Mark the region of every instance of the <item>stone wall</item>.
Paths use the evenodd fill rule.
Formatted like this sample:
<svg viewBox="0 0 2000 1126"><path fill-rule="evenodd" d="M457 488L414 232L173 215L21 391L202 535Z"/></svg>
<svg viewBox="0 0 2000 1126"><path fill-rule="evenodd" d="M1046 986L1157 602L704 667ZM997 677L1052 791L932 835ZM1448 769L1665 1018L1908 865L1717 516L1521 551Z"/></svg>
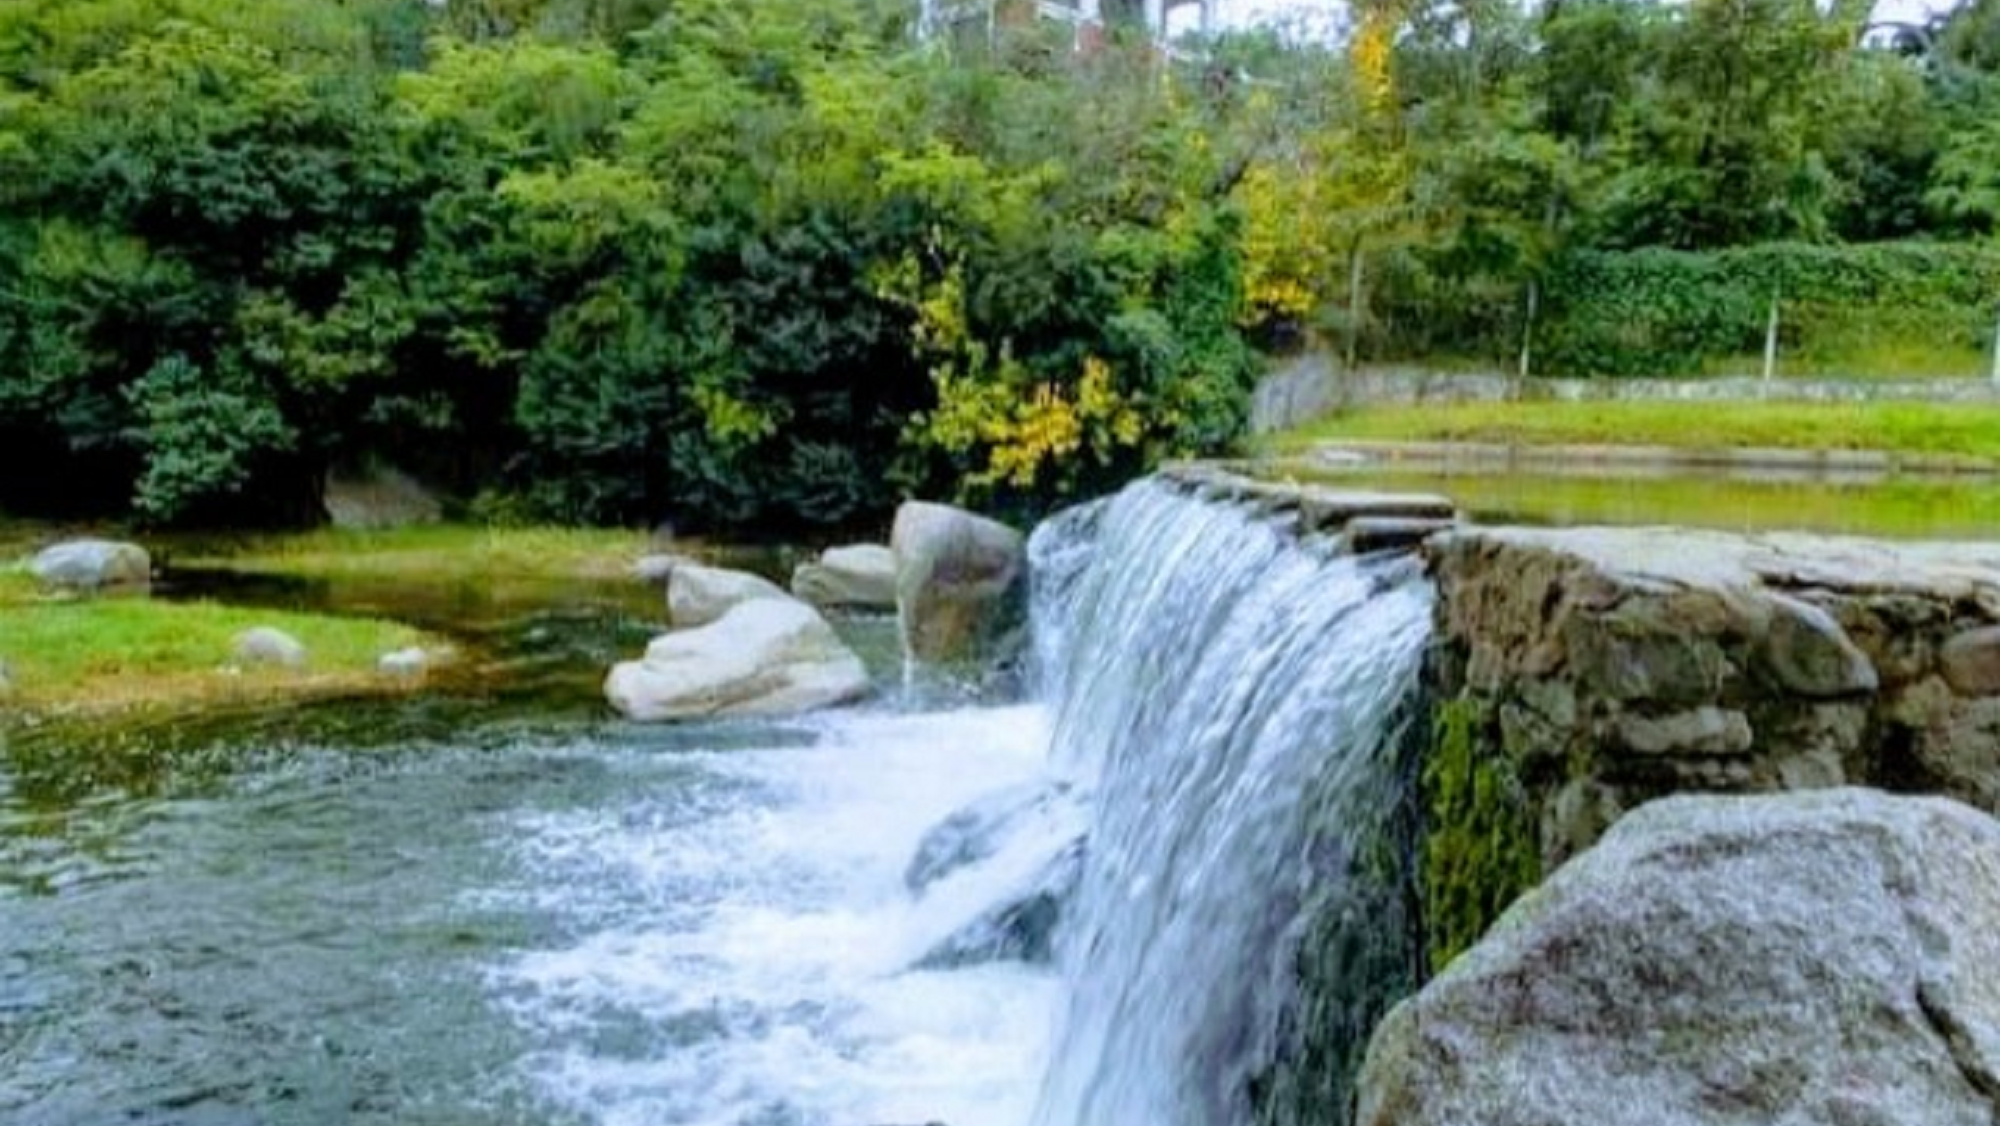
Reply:
<svg viewBox="0 0 2000 1126"><path fill-rule="evenodd" d="M1433 676L1440 722L1422 777L1431 819L1422 860L1426 918L1434 967L1474 940L1517 893L1598 838L1618 815L1654 797L1681 791L1759 792L1852 784L1957 797L1987 811L2000 811L2000 545L1919 545L1785 535L1743 536L1678 529L1578 529L1462 528L1435 536L1423 547L1440 592Z"/></svg>
<svg viewBox="0 0 2000 1126"><path fill-rule="evenodd" d="M1650 400L1710 402L1768 399L1805 402L1911 401L1974 403L2000 401L2000 385L1981 378L1924 378L1896 379L1787 376L1769 381L1750 374L1705 378L1558 378L1537 376L1523 382L1504 372L1442 372L1407 366L1369 366L1353 372L1342 371L1336 358L1321 352L1308 352L1288 360L1269 371L1254 390L1250 428L1258 434L1294 427L1342 409L1366 405L1402 405L1513 400L1600 401Z"/></svg>

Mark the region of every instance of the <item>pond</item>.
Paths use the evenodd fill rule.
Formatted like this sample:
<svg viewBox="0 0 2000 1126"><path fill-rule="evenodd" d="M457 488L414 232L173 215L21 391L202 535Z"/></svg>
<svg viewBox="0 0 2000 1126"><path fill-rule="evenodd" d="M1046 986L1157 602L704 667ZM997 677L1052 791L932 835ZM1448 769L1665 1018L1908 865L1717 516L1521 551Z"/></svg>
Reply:
<svg viewBox="0 0 2000 1126"><path fill-rule="evenodd" d="M1762 472L1688 469L1651 473L1583 465L1562 472L1465 463L1371 461L1340 463L1278 458L1252 466L1259 475L1355 488L1440 493L1456 501L1469 518L1488 524L1583 525L1681 525L1742 532L1793 531L1906 539L1976 540L2000 537L2000 479L1976 475L1901 475Z"/></svg>

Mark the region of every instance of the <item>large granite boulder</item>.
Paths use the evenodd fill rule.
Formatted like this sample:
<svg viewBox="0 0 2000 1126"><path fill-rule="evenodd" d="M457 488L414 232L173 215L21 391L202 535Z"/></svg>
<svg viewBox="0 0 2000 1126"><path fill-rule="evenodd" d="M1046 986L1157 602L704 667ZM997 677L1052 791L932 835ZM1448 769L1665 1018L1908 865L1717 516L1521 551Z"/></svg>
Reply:
<svg viewBox="0 0 2000 1126"><path fill-rule="evenodd" d="M1362 1126L1707 1126L1724 1123L1992 1125L2000 1093L2000 822L1954 801L1838 789L1785 795L1674 797L1643 806L1513 907L1487 936L1378 1027L1362 1071L1357 1121Z"/></svg>
<svg viewBox="0 0 2000 1126"><path fill-rule="evenodd" d="M1025 537L1005 524L950 506L924 502L907 502L899 508L893 527L892 546L897 562L896 600L906 652L920 662L953 663L980 657L1017 626L1025 608Z"/></svg>
<svg viewBox="0 0 2000 1126"><path fill-rule="evenodd" d="M894 551L886 546L865 544L833 548L823 552L817 560L801 564L795 569L791 583L792 594L808 602L823 607L851 607L871 609L893 609L896 605L897 564Z"/></svg>
<svg viewBox="0 0 2000 1126"><path fill-rule="evenodd" d="M793 714L854 700L868 693L869 679L861 660L843 644L823 618L809 606L783 595L739 603L707 626L665 634L653 641L642 660L618 664L611 672L604 688L612 705L629 718L652 721L718 716Z"/></svg>
<svg viewBox="0 0 2000 1126"><path fill-rule="evenodd" d="M29 564L31 572L45 585L61 589L87 592L110 591L143 591L151 585L151 560L147 551L136 544L98 539L83 539L54 545L38 553Z"/></svg>
<svg viewBox="0 0 2000 1126"><path fill-rule="evenodd" d="M668 583L669 612L675 628L686 628L703 626L718 620L738 605L760 599L791 600L790 595L770 581L754 574L682 562L672 567Z"/></svg>

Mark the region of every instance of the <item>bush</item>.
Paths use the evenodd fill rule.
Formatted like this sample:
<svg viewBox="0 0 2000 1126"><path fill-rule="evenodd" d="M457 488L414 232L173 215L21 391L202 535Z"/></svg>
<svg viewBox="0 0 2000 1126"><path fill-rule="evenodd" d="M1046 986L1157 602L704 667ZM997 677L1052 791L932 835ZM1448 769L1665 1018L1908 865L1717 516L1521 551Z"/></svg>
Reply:
<svg viewBox="0 0 2000 1126"><path fill-rule="evenodd" d="M565 20L530 20L548 33L463 24L412 0L271 0L289 19L260 23L251 0L26 0L0 11L0 434L57 480L97 468L116 514L163 522L293 519L314 509L327 465L379 456L466 496L489 489L543 518L774 530L850 523L886 512L902 489L1036 508L1108 487L1164 456L1218 450L1242 433L1251 358L1236 322L1242 288L1219 120L1198 97L1164 97L1144 46L1081 59L1011 46L975 62L918 50L874 0L683 0L652 30L611 42ZM495 38L418 40L411 32L430 22Z"/></svg>
<svg viewBox="0 0 2000 1126"><path fill-rule="evenodd" d="M1841 246L1777 243L1703 252L1652 248L1627 251L1572 251L1554 258L1544 275L1534 341L1534 367L1540 373L1587 376L1668 376L1701 374L1728 360L1762 353L1772 296L1781 299L1781 348L1786 366L1838 372L1856 359L1899 349L1927 354L1982 351L1991 346L1996 301L2000 301L2000 249L1980 245L1909 242ZM1445 276L1419 251L1389 255L1377 273L1373 354L1397 358L1452 353L1482 357L1497 365L1510 365L1520 346L1525 290L1518 279L1458 279Z"/></svg>

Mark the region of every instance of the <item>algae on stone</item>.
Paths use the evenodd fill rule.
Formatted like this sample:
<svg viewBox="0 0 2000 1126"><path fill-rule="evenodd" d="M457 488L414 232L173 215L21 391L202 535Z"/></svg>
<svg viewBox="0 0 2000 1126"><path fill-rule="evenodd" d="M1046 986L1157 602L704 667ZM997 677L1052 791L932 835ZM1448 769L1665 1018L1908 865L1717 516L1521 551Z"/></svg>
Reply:
<svg viewBox="0 0 2000 1126"><path fill-rule="evenodd" d="M1506 907L1541 878L1541 860L1533 808L1512 760L1492 751L1498 742L1482 734L1486 710L1466 696L1441 704L1435 717L1432 742L1420 778L1425 816L1420 873L1425 943L1430 970L1436 973L1479 938Z"/></svg>

